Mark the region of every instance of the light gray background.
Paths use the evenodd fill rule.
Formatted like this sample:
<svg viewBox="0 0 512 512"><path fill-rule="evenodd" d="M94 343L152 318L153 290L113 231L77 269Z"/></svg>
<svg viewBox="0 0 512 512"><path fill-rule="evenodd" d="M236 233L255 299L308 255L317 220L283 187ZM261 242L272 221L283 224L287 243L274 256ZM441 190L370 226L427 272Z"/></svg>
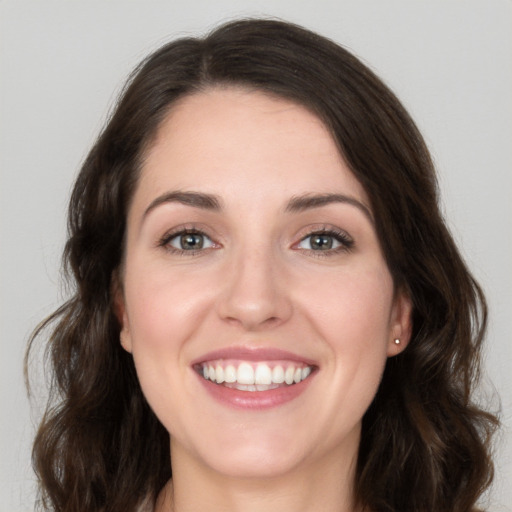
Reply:
<svg viewBox="0 0 512 512"><path fill-rule="evenodd" d="M276 0L84 1L24 1L0 2L0 302L0 512L33 510L34 480L30 467L30 443L38 411L37 402L30 414L22 379L22 357L27 337L33 326L61 302L59 264L65 230L65 209L72 180L127 73L146 53L175 36L200 33L223 20L242 15L268 15L282 17L304 25L344 44L373 68L403 100L423 132L437 162L445 211L450 225L470 265L487 292L492 313L486 367L501 395L504 432L497 448L497 478L488 507L490 511L512 510L512 269L512 2L508 0L362 0ZM43 388L36 387L36 398L44 395Z"/></svg>

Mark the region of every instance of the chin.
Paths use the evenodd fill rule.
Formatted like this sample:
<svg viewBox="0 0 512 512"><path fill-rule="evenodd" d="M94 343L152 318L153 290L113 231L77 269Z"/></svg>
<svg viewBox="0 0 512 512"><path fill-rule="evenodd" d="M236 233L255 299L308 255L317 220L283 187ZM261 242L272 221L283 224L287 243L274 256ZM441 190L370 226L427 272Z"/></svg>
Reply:
<svg viewBox="0 0 512 512"><path fill-rule="evenodd" d="M210 465L215 472L231 478L240 479L251 479L255 480L268 479L273 479L285 476L290 473L301 464L300 458L293 454L261 449L247 450L246 448L236 451L231 450L230 454L216 461L212 461Z"/></svg>
<svg viewBox="0 0 512 512"><path fill-rule="evenodd" d="M255 479L277 478L291 472L302 463L305 455L305 441L288 432L284 433L282 428L271 430L263 428L257 429L247 428L247 424L226 430L222 434L209 436L193 447L189 446L189 450L196 453L194 458L203 466L208 468L217 474L232 478ZM215 434L211 430L209 434Z"/></svg>

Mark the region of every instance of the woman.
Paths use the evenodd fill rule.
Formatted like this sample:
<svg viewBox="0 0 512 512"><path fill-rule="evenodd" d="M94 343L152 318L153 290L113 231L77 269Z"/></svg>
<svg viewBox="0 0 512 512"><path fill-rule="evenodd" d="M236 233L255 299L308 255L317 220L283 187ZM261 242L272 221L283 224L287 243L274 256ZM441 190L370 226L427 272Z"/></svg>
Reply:
<svg viewBox="0 0 512 512"><path fill-rule="evenodd" d="M75 295L37 330L53 325L49 348L54 374L53 397L34 443L34 464L41 483L43 507L58 511L212 510L433 511L470 511L493 477L488 442L497 420L471 402L486 319L485 299L464 264L438 210L435 173L427 149L414 124L392 93L357 59L332 42L296 26L277 21L245 20L224 25L203 39L180 39L158 50L136 69L107 125L82 167L71 198L65 261L76 284Z"/></svg>

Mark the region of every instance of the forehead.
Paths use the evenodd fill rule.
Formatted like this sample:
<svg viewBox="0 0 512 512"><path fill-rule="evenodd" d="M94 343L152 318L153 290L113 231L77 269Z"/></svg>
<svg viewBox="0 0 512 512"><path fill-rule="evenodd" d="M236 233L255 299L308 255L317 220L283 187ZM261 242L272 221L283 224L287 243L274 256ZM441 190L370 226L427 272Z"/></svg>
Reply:
<svg viewBox="0 0 512 512"><path fill-rule="evenodd" d="M344 161L329 131L319 118L299 104L260 92L236 88L214 88L184 97L174 105L160 126L145 158L138 192L146 194L161 192L167 189L200 189L206 192L239 196L249 192L252 200L261 195L269 199L275 193L301 194L308 193L349 193L368 203L365 191Z"/></svg>

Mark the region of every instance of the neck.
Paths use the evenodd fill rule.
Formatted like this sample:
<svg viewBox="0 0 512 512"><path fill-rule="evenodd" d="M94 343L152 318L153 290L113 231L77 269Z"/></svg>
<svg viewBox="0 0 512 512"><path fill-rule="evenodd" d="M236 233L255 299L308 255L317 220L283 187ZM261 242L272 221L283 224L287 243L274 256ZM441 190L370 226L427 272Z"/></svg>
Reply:
<svg viewBox="0 0 512 512"><path fill-rule="evenodd" d="M357 512L354 502L353 488L358 451L342 456L336 451L319 461L303 464L283 475L261 478L239 478L235 476L218 474L211 469L203 466L195 459L180 452L180 447L173 447L172 469L174 475L162 491L157 502L156 512L194 512L198 510L207 510L211 512L289 512Z"/></svg>

